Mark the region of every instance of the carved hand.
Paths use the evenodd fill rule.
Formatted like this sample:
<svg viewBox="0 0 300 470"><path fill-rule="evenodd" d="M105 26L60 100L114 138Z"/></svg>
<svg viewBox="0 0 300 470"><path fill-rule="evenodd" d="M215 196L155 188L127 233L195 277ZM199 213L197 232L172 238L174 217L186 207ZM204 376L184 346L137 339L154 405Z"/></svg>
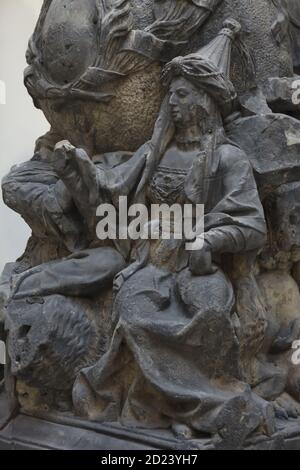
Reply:
<svg viewBox="0 0 300 470"><path fill-rule="evenodd" d="M56 171L57 171L59 175L64 169L66 166L68 161L72 156L75 149L75 148L69 141L65 140L64 140L57 143L54 149L51 160L51 163Z"/></svg>
<svg viewBox="0 0 300 470"><path fill-rule="evenodd" d="M204 243L203 249L192 252L190 256L189 267L192 274L197 275L207 275L212 274L217 270L212 264L212 252L210 247L208 243Z"/></svg>

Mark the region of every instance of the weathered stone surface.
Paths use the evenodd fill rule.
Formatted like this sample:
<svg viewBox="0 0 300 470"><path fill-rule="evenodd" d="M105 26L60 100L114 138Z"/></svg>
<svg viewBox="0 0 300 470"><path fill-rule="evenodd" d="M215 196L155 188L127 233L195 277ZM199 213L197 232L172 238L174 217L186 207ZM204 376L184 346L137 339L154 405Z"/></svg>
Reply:
<svg viewBox="0 0 300 470"><path fill-rule="evenodd" d="M121 436L137 448L202 449L282 448L286 445L299 446L299 425L291 430L290 417L297 423L300 412L300 368L291 361L292 343L300 337L299 255L300 251L300 127L296 105L291 105L293 82L293 58L290 38L291 16L285 1L206 0L45 0L37 26L28 46L25 84L37 107L41 108L51 125L51 131L37 141L33 159L12 169L2 184L4 203L20 214L33 231L24 255L17 263L7 267L1 284L0 323L4 321L4 302L8 357L5 380L8 411L1 417L4 392L0 393L0 424L8 424L0 437L0 443L18 439L25 448L28 442L22 438L30 423L36 426L31 436L32 446L45 444L34 432L58 431L64 435L67 415L70 434L61 444L51 437L50 448L72 448L82 427L90 430L82 448L94 448L98 431L102 448L118 445ZM183 209L205 204L204 217L192 221L205 223L199 232L179 240L175 216L166 239L164 225L149 208L159 204L180 208L180 223L188 221ZM127 197L131 220L129 233L119 235L118 230L126 228L127 208L118 205ZM148 212L148 220L134 220L131 203ZM144 228L155 226L162 237L140 238ZM150 431L137 438L138 428L154 428ZM104 216L112 209L119 220ZM20 416L23 411L38 418ZM294 115L272 114L277 110ZM281 419L288 420L283 429Z"/></svg>
<svg viewBox="0 0 300 470"><path fill-rule="evenodd" d="M292 27L293 49L294 67L296 73L300 73L300 16L300 6L298 0L286 0L286 5L289 15Z"/></svg>
<svg viewBox="0 0 300 470"><path fill-rule="evenodd" d="M95 90L107 95L108 99L100 103L98 98L94 104L86 95L83 102L79 95L65 102L58 98L72 83L76 83L89 67L97 62L97 31L99 27L99 13L94 0L84 2L65 0L54 0L45 3L45 10L34 37L35 41L28 53L31 68L38 64L39 73L45 68L45 77L51 81L46 85L46 78L40 77L35 85L36 103L38 101L54 130L77 146L83 146L92 153L118 150L135 150L151 136L151 131L158 113L162 97L162 89L159 82L161 66L158 62L148 61L139 54L138 58L132 56L132 64L136 59L141 69L127 78L117 78L113 77ZM209 22L200 33L195 34L189 21L188 26L193 34L188 46L177 48L177 52L183 54L195 50L208 41L217 33L225 19L232 17L242 23L243 39L256 64L258 84L263 84L270 77L292 76L292 62L288 35L283 35L279 42L272 36L272 26L280 11L278 6L268 0L260 0L251 5L245 0L233 0L227 3L220 0L210 0L203 3L212 11L216 10L213 23ZM170 12L174 2L150 0L145 2L132 2L134 30L150 30L153 22L163 16L164 9ZM240 54L234 53L232 76L234 83L241 92L248 92L254 84L254 80L247 81L248 72L244 64L240 67ZM193 6L191 0L178 0L185 9L195 8L194 18L198 23L198 31L209 10ZM168 29L157 30L157 38L180 40L185 29L183 25L173 38ZM92 91L91 83L96 83L95 79L87 78L79 88L83 93ZM124 73L115 68L113 57L110 63L103 63L103 69L112 69ZM258 109L260 100L254 94L252 109ZM119 131L112 140L111 136L116 127ZM151 47L148 42L147 54L151 56ZM45 96L41 95L41 89L46 90ZM111 105L107 102L112 94Z"/></svg>
<svg viewBox="0 0 300 470"><path fill-rule="evenodd" d="M11 422L7 428L0 433L0 449L7 450L89 450L106 450L111 452L123 450L133 450L147 451L159 450L180 451L215 450L214 446L210 439L205 438L190 442L170 439L163 430L159 431L152 431L147 433L128 429L124 430L118 426L94 424L78 420L74 420L57 416L48 416L41 413L41 418L20 415ZM299 437L300 429L299 420L295 419L291 421L277 420L279 430L272 438L265 435L256 436L246 443L246 450L299 450L300 441Z"/></svg>
<svg viewBox="0 0 300 470"><path fill-rule="evenodd" d="M283 114L267 114L269 115L253 116L238 120L229 125L227 129L231 139L239 145L246 153L252 164L261 194L264 196L283 184L300 180L300 124L298 120Z"/></svg>
<svg viewBox="0 0 300 470"><path fill-rule="evenodd" d="M300 76L295 76L293 77L285 77L281 78L277 77L269 78L266 82L264 89L265 96L267 101L273 112L280 113L285 113L295 115L293 116L298 117L300 113L300 104L296 104L293 95L295 96L295 92L298 87L295 86L297 83L300 84Z"/></svg>
<svg viewBox="0 0 300 470"><path fill-rule="evenodd" d="M293 277L297 283L300 290L300 262L298 261L294 264L292 273Z"/></svg>
<svg viewBox="0 0 300 470"><path fill-rule="evenodd" d="M257 281L265 300L269 323L271 319L270 315L272 315L272 320L274 323L270 329L277 334L282 326L287 326L299 317L300 301L300 295L298 287L293 278L286 272L275 270L277 271L274 271L263 273L258 276Z"/></svg>
<svg viewBox="0 0 300 470"><path fill-rule="evenodd" d="M300 305L299 288L291 274L293 265L299 261L299 250L298 245L287 243L285 247L286 251L279 251L279 244L271 231L269 250L265 250L259 258L261 272L257 278L257 282L264 299L268 321L262 350L263 356L265 353L264 367L260 369L261 379L259 389L266 393L279 389L275 398L275 410L278 416L285 419L299 415L299 387L300 367L292 361L294 341L298 340L300 333L299 309ZM272 217L268 216L269 220L276 225L275 219L281 220L280 216L274 213ZM286 232L294 227L286 221ZM294 185L286 185L281 188L289 187Z"/></svg>
<svg viewBox="0 0 300 470"><path fill-rule="evenodd" d="M256 88L256 89L248 91L242 94L239 99L242 114L244 117L249 116L270 114L272 111L270 107L268 106L266 98L264 94L260 88Z"/></svg>
<svg viewBox="0 0 300 470"><path fill-rule="evenodd" d="M271 213L273 224L272 230L279 249L285 251L290 251L294 247L300 247L300 183L289 183L281 186L274 194Z"/></svg>
<svg viewBox="0 0 300 470"><path fill-rule="evenodd" d="M25 74L25 82L37 106L41 107L54 131L77 146L86 148L91 153L109 152L117 150L135 150L151 137L152 130L157 117L162 99L162 88L160 82L161 65L179 53L184 43L194 31L198 29L204 21L222 0L210 0L205 3L205 8L199 7L189 0L179 0L180 6L179 10L174 2L150 0L142 1L107 2L103 3L94 0L53 0L44 2L43 9L34 34L29 44L27 55L29 66ZM170 16L161 28L157 24L160 20L165 21L165 8Z"/></svg>
<svg viewBox="0 0 300 470"><path fill-rule="evenodd" d="M256 0L254 3L247 0L229 0L220 5L214 17L214 21L206 25L203 31L200 35L202 43L212 38L217 32L225 18L232 17L241 23L243 34L243 39L254 58L257 74L257 83L262 86L269 77L287 77L293 75L293 64L291 54L291 47L289 38L287 34L279 35L279 41L272 35L272 28L277 19L280 12L280 2L275 2L267 0ZM247 81L244 65L241 65L239 57L236 53L233 56L233 63L232 78L234 83L240 91L245 91L245 80Z"/></svg>
<svg viewBox="0 0 300 470"><path fill-rule="evenodd" d="M15 263L8 263L5 267L0 278L0 324L4 324L5 316L5 306L9 298L11 289L10 287L11 279L11 275L15 266Z"/></svg>
<svg viewBox="0 0 300 470"><path fill-rule="evenodd" d="M95 362L105 350L108 337L109 324L106 319L103 300L92 302L84 299L79 302L65 297L52 295L44 298L34 298L30 301L24 300L8 304L7 311L7 327L10 332L7 345L11 361L11 370L14 375L28 383L29 387L37 387L43 390L48 390L48 396L51 395L51 390L62 391L70 391L78 372L84 367Z"/></svg>
<svg viewBox="0 0 300 470"><path fill-rule="evenodd" d="M113 82L105 84L102 88L103 92L110 93L114 95L109 103L86 102L79 100L57 108L51 100L43 100L42 105L43 112L55 131L78 147L86 148L91 154L121 150L134 151L151 137L152 130L162 102L163 93L160 83L161 67L158 63L147 70L136 73L124 79L120 79L118 83ZM118 129L116 135L114 129Z"/></svg>

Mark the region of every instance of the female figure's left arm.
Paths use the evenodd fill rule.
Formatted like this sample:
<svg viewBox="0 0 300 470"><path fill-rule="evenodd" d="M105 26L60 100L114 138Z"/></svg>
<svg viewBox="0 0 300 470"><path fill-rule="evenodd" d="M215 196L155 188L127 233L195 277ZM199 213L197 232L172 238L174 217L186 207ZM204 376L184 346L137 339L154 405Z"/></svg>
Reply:
<svg viewBox="0 0 300 470"><path fill-rule="evenodd" d="M212 270L212 256L216 253L239 253L259 249L264 245L266 238L266 226L263 208L259 196L251 165L245 154L239 149L231 145L224 145L218 149L219 155L219 165L216 176L222 180L216 204L205 216L205 241L202 250L193 252L190 257L190 268L194 274L209 274Z"/></svg>
<svg viewBox="0 0 300 470"><path fill-rule="evenodd" d="M238 148L231 145L223 145L220 149L221 154L220 159L219 172L222 178L222 188L218 203L214 207L206 217L205 222L205 238L214 252L221 253L236 253L249 251L261 248L264 244L266 239L266 225L263 208L260 200L251 164L244 153Z"/></svg>

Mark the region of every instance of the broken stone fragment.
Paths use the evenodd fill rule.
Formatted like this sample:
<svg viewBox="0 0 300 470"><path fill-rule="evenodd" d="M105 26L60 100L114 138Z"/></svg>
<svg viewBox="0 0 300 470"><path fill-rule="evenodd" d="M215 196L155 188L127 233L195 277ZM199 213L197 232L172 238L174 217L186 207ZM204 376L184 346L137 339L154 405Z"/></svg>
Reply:
<svg viewBox="0 0 300 470"><path fill-rule="evenodd" d="M4 324L4 320L5 316L4 312L5 306L9 298L10 292L10 281L12 273L16 265L16 263L7 263L4 268L2 275L0 277L0 333L2 330L1 326L5 325ZM0 340L2 339L1 336L1 332L0 335Z"/></svg>
<svg viewBox="0 0 300 470"><path fill-rule="evenodd" d="M298 117L300 114L299 93L297 93L297 88L300 89L300 76L295 76L293 77L277 77L269 78L266 82L264 89L264 91L267 101L273 112L284 113L291 113Z"/></svg>
<svg viewBox="0 0 300 470"><path fill-rule="evenodd" d="M245 151L253 166L261 197L264 197L283 184L300 180L300 122L296 119L286 115L280 114L269 114L265 115L259 115L238 119L227 126L227 132L229 137Z"/></svg>
<svg viewBox="0 0 300 470"><path fill-rule="evenodd" d="M292 248L300 245L300 183L290 183L281 186L276 192L274 200L273 225L272 229L280 249L287 251L291 250Z"/></svg>
<svg viewBox="0 0 300 470"><path fill-rule="evenodd" d="M271 109L266 102L266 98L263 93L260 87L254 89L246 92L241 95L239 99L243 116L248 116L266 114L272 113Z"/></svg>

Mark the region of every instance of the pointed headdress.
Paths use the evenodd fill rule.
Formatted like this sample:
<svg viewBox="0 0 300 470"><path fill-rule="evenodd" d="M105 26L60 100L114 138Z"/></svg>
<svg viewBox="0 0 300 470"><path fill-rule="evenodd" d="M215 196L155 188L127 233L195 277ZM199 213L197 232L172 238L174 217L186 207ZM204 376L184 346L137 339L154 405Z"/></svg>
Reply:
<svg viewBox="0 0 300 470"><path fill-rule="evenodd" d="M195 86L204 90L218 103L225 115L231 112L237 96L234 86L230 79L231 59L232 45L237 38L241 30L241 24L231 18L224 22L223 27L215 39L198 51L189 55L176 57L165 66L162 74L163 82L167 85L177 76L181 76L189 81Z"/></svg>

